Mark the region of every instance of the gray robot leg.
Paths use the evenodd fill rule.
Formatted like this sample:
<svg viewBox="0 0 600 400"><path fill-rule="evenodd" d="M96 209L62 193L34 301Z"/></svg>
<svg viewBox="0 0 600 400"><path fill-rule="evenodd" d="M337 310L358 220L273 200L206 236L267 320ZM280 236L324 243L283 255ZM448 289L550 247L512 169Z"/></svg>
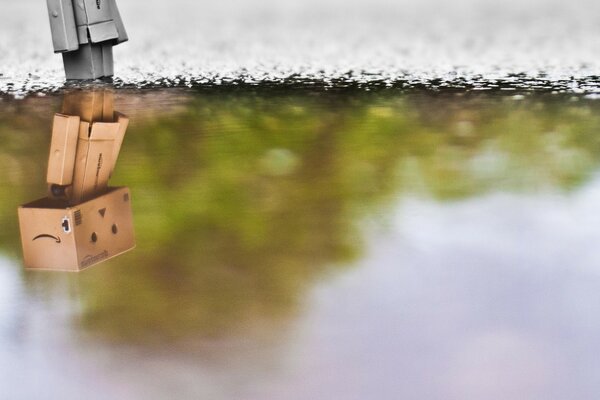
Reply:
<svg viewBox="0 0 600 400"><path fill-rule="evenodd" d="M103 77L112 77L114 74L113 48L113 46L111 43L102 45L103 65L103 72L104 70Z"/></svg>
<svg viewBox="0 0 600 400"><path fill-rule="evenodd" d="M89 43L80 45L79 49L75 51L63 53L63 59L65 70L67 80L75 80L95 79L107 76L113 76L112 46L104 44L93 44Z"/></svg>

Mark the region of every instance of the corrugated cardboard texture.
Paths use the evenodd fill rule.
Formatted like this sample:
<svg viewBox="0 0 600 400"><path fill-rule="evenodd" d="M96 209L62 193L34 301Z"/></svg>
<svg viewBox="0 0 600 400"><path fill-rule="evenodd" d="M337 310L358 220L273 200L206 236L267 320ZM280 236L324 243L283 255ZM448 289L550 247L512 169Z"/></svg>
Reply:
<svg viewBox="0 0 600 400"><path fill-rule="evenodd" d="M106 194L73 207L57 208L65 205L49 199L43 199L21 206L18 210L25 267L32 269L67 271L79 271L130 250L135 247L135 239L131 206L131 196L128 188L110 188Z"/></svg>
<svg viewBox="0 0 600 400"><path fill-rule="evenodd" d="M108 181L114 170L129 122L128 118L124 115L114 111L114 93L109 90L84 91L78 90L66 94L63 102L62 113L76 114L72 118L80 117L76 142L73 144L74 126L68 125L68 134L63 119L68 117L63 114L57 114L53 136L53 156L48 165L48 182L50 186L49 195L56 198L68 199L71 205L75 205L104 193L108 185ZM65 158L59 158L60 154L65 154ZM65 140L68 135L69 141ZM57 153L56 148L61 152Z"/></svg>
<svg viewBox="0 0 600 400"><path fill-rule="evenodd" d="M79 269L83 269L104 260L115 256L129 250L135 246L133 221L131 207L131 197L128 188L123 188L96 199L89 201L78 206L81 216L81 225L75 227Z"/></svg>
<svg viewBox="0 0 600 400"><path fill-rule="evenodd" d="M77 142L79 134L80 120L79 116L72 116L56 114L54 118L47 174L47 181L49 184L66 185L70 185L73 180L73 176Z"/></svg>
<svg viewBox="0 0 600 400"><path fill-rule="evenodd" d="M49 197L21 206L18 210L25 264L27 268L67 271L78 271L129 250L135 246L129 188L108 188L108 181L114 169L129 121L127 117L113 111L114 100L112 92L103 90L89 92L79 91L66 94L63 105L63 112L76 115L55 114L48 166L47 180L50 185Z"/></svg>
<svg viewBox="0 0 600 400"><path fill-rule="evenodd" d="M81 123L80 135L77 146L77 152L72 191L72 204L76 204L89 199L105 192L107 187L113 165L113 157L114 139L117 135L119 130L119 125L116 123L93 123L90 133L88 138L89 123Z"/></svg>
<svg viewBox="0 0 600 400"><path fill-rule="evenodd" d="M29 208L23 205L18 211L23 252L25 266L29 268L49 269L53 267L57 269L74 271L78 270L78 261L74 234L66 234L62 225L64 220L72 220L72 214L70 209Z"/></svg>

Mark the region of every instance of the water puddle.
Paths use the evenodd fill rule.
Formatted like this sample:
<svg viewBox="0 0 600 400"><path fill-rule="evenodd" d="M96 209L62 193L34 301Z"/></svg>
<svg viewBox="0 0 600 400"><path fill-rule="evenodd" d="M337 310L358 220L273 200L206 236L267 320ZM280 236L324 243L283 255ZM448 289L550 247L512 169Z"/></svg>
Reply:
<svg viewBox="0 0 600 400"><path fill-rule="evenodd" d="M63 94L0 101L0 311L0 375L12 378L1 389L6 398L208 398L218 399L335 398L530 399L592 398L599 390L598 363L590 349L597 347L600 330L598 257L595 252L599 231L600 104L581 95L499 91L491 93L419 90L244 86L197 89L114 90L114 109L130 117L130 123L110 185L129 187L137 248L76 274L24 271L17 206L47 195L46 173L52 121L64 102Z"/></svg>

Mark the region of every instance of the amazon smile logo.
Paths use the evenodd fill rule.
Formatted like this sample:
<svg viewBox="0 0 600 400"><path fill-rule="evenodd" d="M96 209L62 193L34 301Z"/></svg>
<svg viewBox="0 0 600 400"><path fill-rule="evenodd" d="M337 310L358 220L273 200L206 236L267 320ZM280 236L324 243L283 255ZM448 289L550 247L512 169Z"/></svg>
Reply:
<svg viewBox="0 0 600 400"><path fill-rule="evenodd" d="M37 236L32 240L34 241L45 238L52 239L56 241L56 243L61 243L61 241L60 237L53 236L53 235L46 234L42 234Z"/></svg>

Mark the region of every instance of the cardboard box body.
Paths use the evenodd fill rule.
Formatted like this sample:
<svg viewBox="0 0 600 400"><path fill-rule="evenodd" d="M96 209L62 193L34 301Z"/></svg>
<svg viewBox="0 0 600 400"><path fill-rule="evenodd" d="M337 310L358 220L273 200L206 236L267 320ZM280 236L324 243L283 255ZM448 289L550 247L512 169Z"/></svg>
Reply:
<svg viewBox="0 0 600 400"><path fill-rule="evenodd" d="M100 98L90 97L77 111L78 102L71 104L65 100L64 108L78 112L86 118L104 117L102 113L108 110L111 122L86 122L82 117L63 114L55 114L47 173L47 182L50 186L49 191L49 197L56 197L52 190L53 185L65 186L64 195L58 196L67 198L72 205L86 201L106 191L110 177L115 167L129 121L127 117L119 113L112 112L112 107L106 105L106 97Z"/></svg>
<svg viewBox="0 0 600 400"><path fill-rule="evenodd" d="M135 248L135 243L130 190L125 187L120 188L108 188L108 193L74 206L68 206L63 202L47 198L42 199L23 205L18 210L25 266L30 269L69 271L79 271Z"/></svg>

